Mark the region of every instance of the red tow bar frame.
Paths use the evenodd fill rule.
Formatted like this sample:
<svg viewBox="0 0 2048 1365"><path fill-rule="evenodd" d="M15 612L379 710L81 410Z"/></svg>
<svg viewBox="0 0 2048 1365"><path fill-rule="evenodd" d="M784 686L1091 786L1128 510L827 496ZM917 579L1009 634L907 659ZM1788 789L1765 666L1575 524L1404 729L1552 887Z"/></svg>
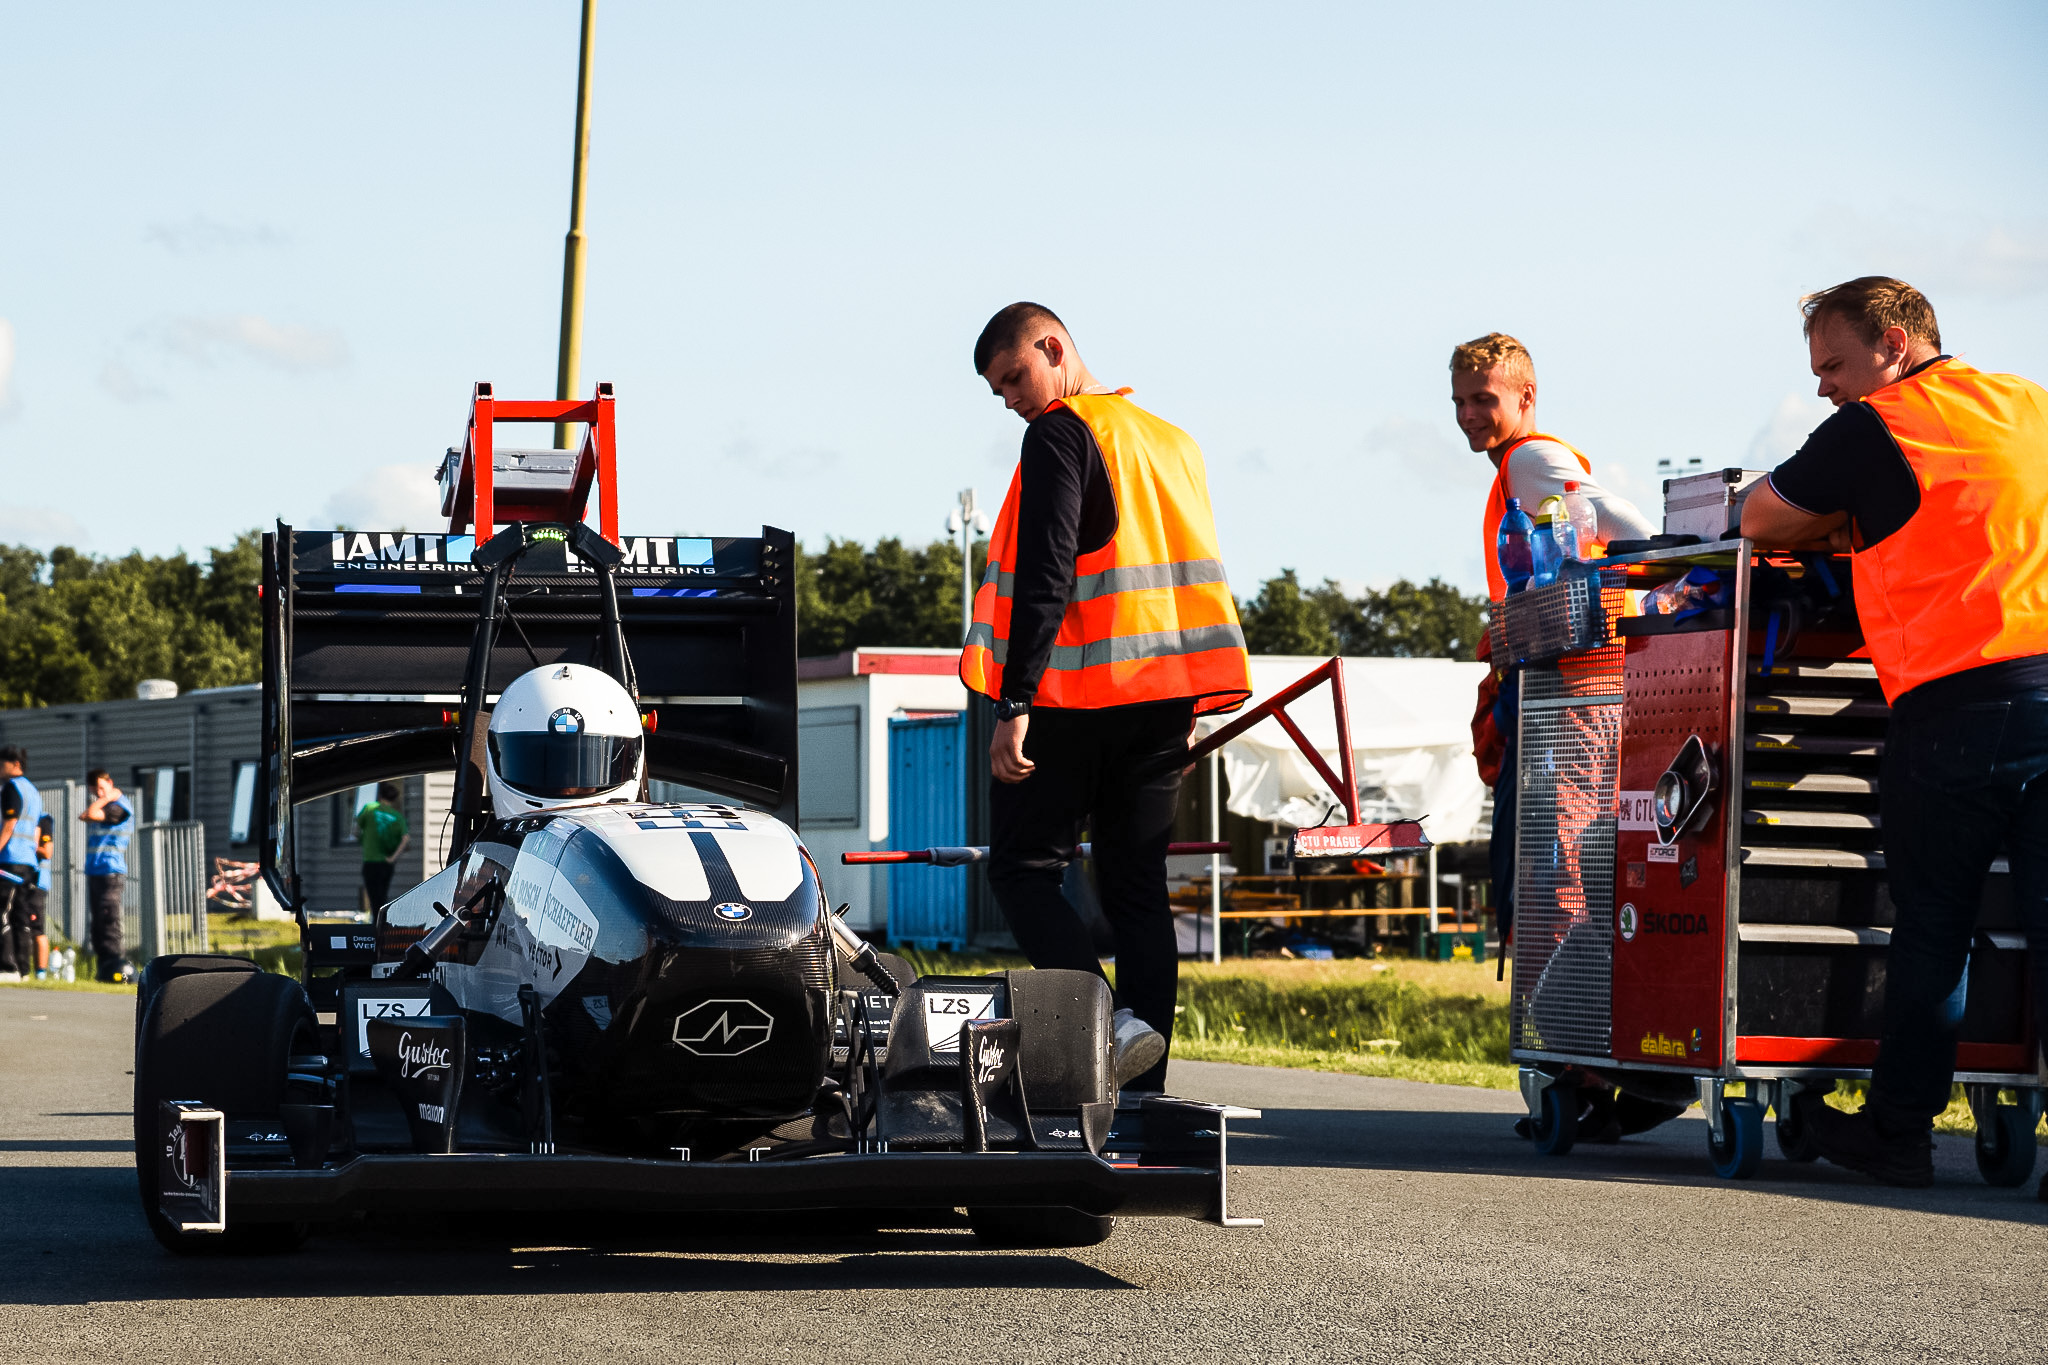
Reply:
<svg viewBox="0 0 2048 1365"><path fill-rule="evenodd" d="M519 521L575 522L583 519L593 481L599 492L599 534L618 544L618 494L616 478L614 399L612 384L599 382L590 400L497 400L488 381L474 385L471 411L461 455L458 489L449 523L450 534L460 534L472 527L479 542L490 538L499 523ZM494 424L504 422L557 424L585 423L571 488L563 498L499 504L494 492Z"/></svg>

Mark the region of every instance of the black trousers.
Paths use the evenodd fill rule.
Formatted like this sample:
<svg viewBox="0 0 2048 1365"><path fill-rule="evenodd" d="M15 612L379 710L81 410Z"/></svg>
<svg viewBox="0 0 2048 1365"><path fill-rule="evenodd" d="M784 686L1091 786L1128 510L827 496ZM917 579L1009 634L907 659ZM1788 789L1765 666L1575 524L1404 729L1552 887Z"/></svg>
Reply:
<svg viewBox="0 0 2048 1365"><path fill-rule="evenodd" d="M99 979L110 980L123 958L123 927L122 902L126 877L121 873L88 875L85 879L89 914L89 936Z"/></svg>
<svg viewBox="0 0 2048 1365"><path fill-rule="evenodd" d="M373 860L364 862L362 866L362 877L373 912L381 908L387 901L395 871L394 865L387 861Z"/></svg>
<svg viewBox="0 0 2048 1365"><path fill-rule="evenodd" d="M0 970L18 971L24 976L32 976L35 969L34 939L39 930L35 890L37 870L34 865L0 863L0 869L22 880L18 882L0 880L0 907L4 907L4 914L0 914Z"/></svg>
<svg viewBox="0 0 2048 1365"><path fill-rule="evenodd" d="M1102 972L1086 924L1060 888L1084 830L1090 835L1099 898L1116 942L1116 1002L1171 1040L1177 986L1178 954L1166 884L1165 854L1171 837L1193 702L1178 700L1099 710L1042 709L1031 712L1024 750L1036 769L1022 784L991 783L990 886L1020 947L1035 967ZM1129 1084L1134 1090L1164 1089L1165 1059Z"/></svg>

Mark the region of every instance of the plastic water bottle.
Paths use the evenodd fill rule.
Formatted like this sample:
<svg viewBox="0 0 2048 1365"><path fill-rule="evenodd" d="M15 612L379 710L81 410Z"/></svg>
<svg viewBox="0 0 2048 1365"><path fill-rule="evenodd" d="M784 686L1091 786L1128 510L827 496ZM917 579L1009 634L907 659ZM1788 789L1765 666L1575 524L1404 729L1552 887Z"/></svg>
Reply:
<svg viewBox="0 0 2048 1365"><path fill-rule="evenodd" d="M1533 526L1519 499L1510 498L1498 527L1496 548L1498 565L1510 595L1520 591L1528 584L1532 573L1532 554Z"/></svg>
<svg viewBox="0 0 2048 1365"><path fill-rule="evenodd" d="M1584 494L1578 481L1567 481L1564 485L1563 504L1576 532L1578 552L1576 557L1591 560L1598 537L1597 514Z"/></svg>
<svg viewBox="0 0 2048 1365"><path fill-rule="evenodd" d="M1539 509L1530 543L1532 568L1530 587L1541 587L1554 581L1563 563L1578 558L1576 531L1560 498L1553 496L1545 499Z"/></svg>

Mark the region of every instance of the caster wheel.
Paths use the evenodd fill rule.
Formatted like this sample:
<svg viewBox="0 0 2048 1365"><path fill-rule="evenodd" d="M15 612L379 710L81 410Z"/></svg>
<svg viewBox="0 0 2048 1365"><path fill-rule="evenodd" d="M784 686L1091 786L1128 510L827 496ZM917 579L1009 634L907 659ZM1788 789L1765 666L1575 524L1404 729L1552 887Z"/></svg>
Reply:
<svg viewBox="0 0 2048 1365"><path fill-rule="evenodd" d="M1812 1134L1811 1126L1802 1113L1797 1101L1782 1105L1778 1110L1774 1126L1778 1148L1785 1159L1797 1162L1813 1162L1822 1154Z"/></svg>
<svg viewBox="0 0 2048 1365"><path fill-rule="evenodd" d="M1546 1156L1562 1156L1570 1151L1577 1138L1580 1097L1577 1087L1554 1083L1542 1092L1540 1112L1534 1127L1532 1138L1536 1151Z"/></svg>
<svg viewBox="0 0 2048 1365"><path fill-rule="evenodd" d="M2032 1173L2036 1162L2037 1146L2029 1108L1999 1104L1993 1110L1993 1123L1977 1128L1975 1143L1976 1158L1979 1171L1988 1184L1998 1187L2015 1187L2024 1183Z"/></svg>
<svg viewBox="0 0 2048 1365"><path fill-rule="evenodd" d="M1721 1138L1718 1142L1709 1134L1710 1157L1716 1174L1725 1179L1746 1179L1752 1177L1760 1165L1762 1154L1763 1109L1747 1099L1725 1102Z"/></svg>

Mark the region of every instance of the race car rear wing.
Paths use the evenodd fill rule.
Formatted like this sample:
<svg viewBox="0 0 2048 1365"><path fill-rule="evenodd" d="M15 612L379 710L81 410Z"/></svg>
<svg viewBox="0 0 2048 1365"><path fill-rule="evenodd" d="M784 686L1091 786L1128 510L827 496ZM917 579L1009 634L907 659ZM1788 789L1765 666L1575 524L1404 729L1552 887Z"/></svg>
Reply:
<svg viewBox="0 0 2048 1365"><path fill-rule="evenodd" d="M615 546L584 525L520 522L482 545L466 534L294 529L281 523L263 540L263 746L264 876L284 904L301 905L292 834L294 806L367 783L425 772L456 771L458 817L479 810L483 726L499 689L528 669L557 662L586 663L619 677L640 703L647 739L648 774L766 809L792 825L797 820L797 722L794 539L790 532L764 527L758 537L623 536Z"/></svg>

